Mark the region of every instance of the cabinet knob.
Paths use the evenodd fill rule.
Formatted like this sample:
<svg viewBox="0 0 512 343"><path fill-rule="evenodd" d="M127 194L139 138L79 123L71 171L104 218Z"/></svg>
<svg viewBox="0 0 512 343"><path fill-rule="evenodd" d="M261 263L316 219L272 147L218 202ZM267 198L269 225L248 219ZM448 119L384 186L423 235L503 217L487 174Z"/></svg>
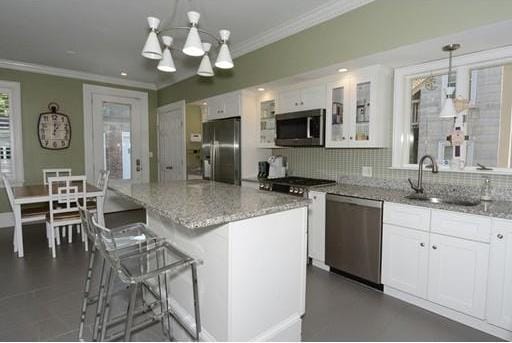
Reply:
<svg viewBox="0 0 512 343"><path fill-rule="evenodd" d="M437 250L437 246L433 245L432 248L435 250Z"/></svg>
<svg viewBox="0 0 512 343"><path fill-rule="evenodd" d="M352 138L354 137L350 136L350 140L354 139Z"/></svg>
<svg viewBox="0 0 512 343"><path fill-rule="evenodd" d="M300 104L303 105L305 104L301 101Z"/></svg>
<svg viewBox="0 0 512 343"><path fill-rule="evenodd" d="M298 106L298 104L299 103L295 102L295 106Z"/></svg>
<svg viewBox="0 0 512 343"><path fill-rule="evenodd" d="M420 246L423 247L426 245L422 242L421 244L420 242Z"/></svg>
<svg viewBox="0 0 512 343"><path fill-rule="evenodd" d="M497 237L499 239L503 239L503 235L502 234L498 234Z"/></svg>
<svg viewBox="0 0 512 343"><path fill-rule="evenodd" d="M343 137L342 136L342 140L345 140L347 138Z"/></svg>

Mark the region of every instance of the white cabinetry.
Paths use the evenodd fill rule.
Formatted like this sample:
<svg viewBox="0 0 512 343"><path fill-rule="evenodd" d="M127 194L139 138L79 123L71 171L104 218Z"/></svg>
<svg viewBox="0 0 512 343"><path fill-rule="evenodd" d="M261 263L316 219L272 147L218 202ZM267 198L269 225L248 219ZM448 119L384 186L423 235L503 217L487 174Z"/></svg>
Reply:
<svg viewBox="0 0 512 343"><path fill-rule="evenodd" d="M389 224L384 224L383 246L382 281L386 286L390 286L419 297L426 298L427 294L428 251L429 241L429 234L426 232L404 228Z"/></svg>
<svg viewBox="0 0 512 343"><path fill-rule="evenodd" d="M495 220L492 231L491 240L491 248L489 268L488 297L487 318L490 323L504 329L512 331L512 221L500 220Z"/></svg>
<svg viewBox="0 0 512 343"><path fill-rule="evenodd" d="M325 85L318 85L304 88L296 88L282 91L278 93L277 113L283 113L300 111L313 109L324 108L326 107L325 98Z"/></svg>
<svg viewBox="0 0 512 343"><path fill-rule="evenodd" d="M312 260L313 265L323 269L329 269L324 263L325 259L325 231L326 193L320 192L310 191L307 196L311 201L308 213L308 255Z"/></svg>
<svg viewBox="0 0 512 343"><path fill-rule="evenodd" d="M326 147L337 148L352 148L385 147L389 146L390 124L392 120L391 95L392 75L390 69L380 66L373 66L345 74L338 80L327 85L326 138Z"/></svg>
<svg viewBox="0 0 512 343"><path fill-rule="evenodd" d="M485 311L489 249L489 245L477 242L435 234L430 234L430 248L428 284L428 299L434 302L481 319L485 318Z"/></svg>
<svg viewBox="0 0 512 343"><path fill-rule="evenodd" d="M258 100L258 110L260 121L257 130L259 139L258 146L261 148L279 148L275 146L276 130L276 122L275 118L276 110L276 95L272 92L266 92L260 96Z"/></svg>
<svg viewBox="0 0 512 343"><path fill-rule="evenodd" d="M207 99L207 119L212 120L232 117L241 116L241 92L232 92L213 97Z"/></svg>

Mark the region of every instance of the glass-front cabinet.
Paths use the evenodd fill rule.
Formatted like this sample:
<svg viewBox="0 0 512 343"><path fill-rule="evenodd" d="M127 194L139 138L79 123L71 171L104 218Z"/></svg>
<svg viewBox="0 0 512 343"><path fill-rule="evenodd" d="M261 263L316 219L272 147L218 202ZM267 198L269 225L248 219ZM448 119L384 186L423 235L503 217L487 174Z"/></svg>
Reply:
<svg viewBox="0 0 512 343"><path fill-rule="evenodd" d="M260 131L259 146L262 147L268 147L270 148L275 147L276 129L276 123L275 116L276 112L275 107L275 100L273 99L266 100L260 101L260 114L259 133Z"/></svg>
<svg viewBox="0 0 512 343"><path fill-rule="evenodd" d="M375 148L388 147L390 140L390 127L392 119L390 93L392 86L390 70L381 66L373 66L344 74L340 80L328 84L327 95L326 148L341 148L345 147L352 148Z"/></svg>

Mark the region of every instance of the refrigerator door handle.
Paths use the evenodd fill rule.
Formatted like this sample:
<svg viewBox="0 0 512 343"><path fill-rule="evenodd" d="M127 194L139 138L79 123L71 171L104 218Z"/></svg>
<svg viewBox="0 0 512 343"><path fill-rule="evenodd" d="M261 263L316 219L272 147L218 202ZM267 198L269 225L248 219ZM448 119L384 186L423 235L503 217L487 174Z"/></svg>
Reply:
<svg viewBox="0 0 512 343"><path fill-rule="evenodd" d="M307 137L305 138L311 138L311 122L312 118L311 117L307 117Z"/></svg>
<svg viewBox="0 0 512 343"><path fill-rule="evenodd" d="M216 144L215 140L213 140L211 141L210 150L210 157L211 175L210 180L213 181L215 181L215 173L216 155Z"/></svg>

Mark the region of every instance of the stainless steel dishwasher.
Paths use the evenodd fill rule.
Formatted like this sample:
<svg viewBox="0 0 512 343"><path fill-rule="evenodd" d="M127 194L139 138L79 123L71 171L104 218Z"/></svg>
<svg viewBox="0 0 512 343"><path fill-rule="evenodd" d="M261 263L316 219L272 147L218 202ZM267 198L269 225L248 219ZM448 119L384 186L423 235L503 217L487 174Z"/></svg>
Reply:
<svg viewBox="0 0 512 343"><path fill-rule="evenodd" d="M336 270L340 271L377 286L381 284L382 211L383 202L379 201L331 194L326 195L326 226L325 249L325 263Z"/></svg>

